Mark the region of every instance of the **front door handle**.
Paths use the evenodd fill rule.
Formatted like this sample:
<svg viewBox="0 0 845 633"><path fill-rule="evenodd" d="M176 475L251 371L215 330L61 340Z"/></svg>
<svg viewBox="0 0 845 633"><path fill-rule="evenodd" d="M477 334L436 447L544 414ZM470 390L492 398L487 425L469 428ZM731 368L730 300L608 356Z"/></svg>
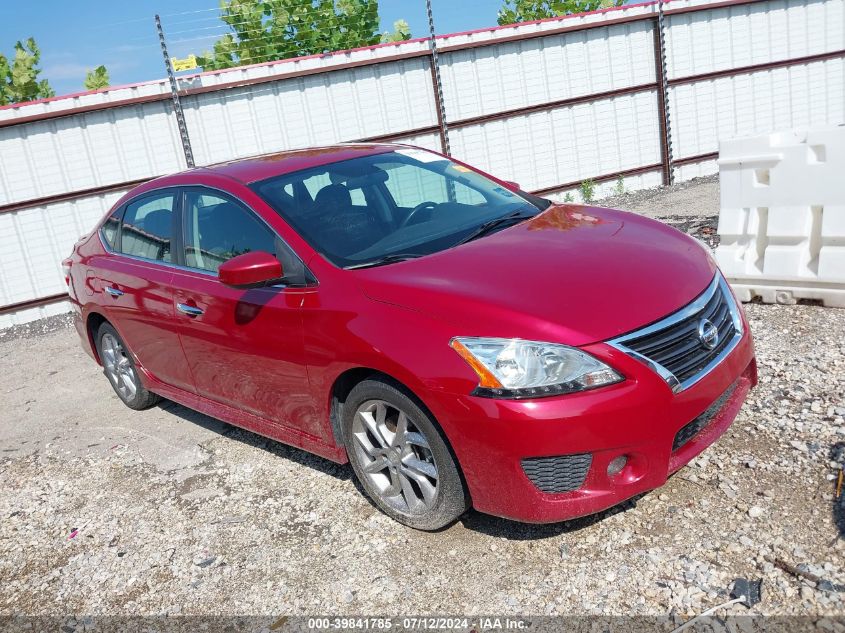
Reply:
<svg viewBox="0 0 845 633"><path fill-rule="evenodd" d="M189 304L177 303L177 309L181 312L190 316L201 316L204 312L203 310L195 306L187 305Z"/></svg>
<svg viewBox="0 0 845 633"><path fill-rule="evenodd" d="M108 286L105 287L105 292L113 297L119 297L125 294L124 292L116 288Z"/></svg>

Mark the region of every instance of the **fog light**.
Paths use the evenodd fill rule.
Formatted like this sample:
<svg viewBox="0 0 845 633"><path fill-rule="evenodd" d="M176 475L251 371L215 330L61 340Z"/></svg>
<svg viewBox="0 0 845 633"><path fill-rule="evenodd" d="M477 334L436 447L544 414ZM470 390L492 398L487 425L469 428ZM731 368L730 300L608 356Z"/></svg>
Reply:
<svg viewBox="0 0 845 633"><path fill-rule="evenodd" d="M610 462L607 468L607 472L609 476L613 476L617 474L623 470L626 465L628 460L626 456L622 455L615 458Z"/></svg>

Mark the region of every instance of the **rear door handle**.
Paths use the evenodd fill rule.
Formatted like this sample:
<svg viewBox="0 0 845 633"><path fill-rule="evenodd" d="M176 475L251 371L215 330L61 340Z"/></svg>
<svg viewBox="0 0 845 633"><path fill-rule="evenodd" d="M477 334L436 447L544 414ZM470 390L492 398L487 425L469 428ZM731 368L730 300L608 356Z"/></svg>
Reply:
<svg viewBox="0 0 845 633"><path fill-rule="evenodd" d="M113 297L119 297L125 294L124 292L116 288L108 286L105 287L105 292L112 296Z"/></svg>
<svg viewBox="0 0 845 633"><path fill-rule="evenodd" d="M203 310L197 307L182 303L177 303L177 309L181 312L190 316L201 316L204 312Z"/></svg>

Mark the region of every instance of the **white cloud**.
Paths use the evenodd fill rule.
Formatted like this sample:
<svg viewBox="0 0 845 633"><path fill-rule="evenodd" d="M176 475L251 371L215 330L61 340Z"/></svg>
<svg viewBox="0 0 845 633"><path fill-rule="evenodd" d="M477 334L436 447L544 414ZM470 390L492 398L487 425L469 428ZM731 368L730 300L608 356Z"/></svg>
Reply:
<svg viewBox="0 0 845 633"><path fill-rule="evenodd" d="M52 65L44 65L42 72L42 76L51 79L61 80L62 79L70 79L84 77L87 71L93 67L82 64L74 63L60 63Z"/></svg>
<svg viewBox="0 0 845 633"><path fill-rule="evenodd" d="M47 62L42 65L42 72L41 76L53 80L78 79L81 81L85 76L87 72L102 64L112 73L136 67L138 65L137 61L128 61L120 60L109 62L104 60L87 64L69 60L53 63ZM61 54L61 57L72 58L72 55Z"/></svg>

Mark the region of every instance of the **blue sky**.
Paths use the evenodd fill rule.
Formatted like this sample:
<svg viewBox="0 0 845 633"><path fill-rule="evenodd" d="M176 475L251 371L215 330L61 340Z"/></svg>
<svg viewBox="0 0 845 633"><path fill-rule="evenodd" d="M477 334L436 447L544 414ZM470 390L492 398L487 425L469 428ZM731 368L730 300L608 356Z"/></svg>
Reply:
<svg viewBox="0 0 845 633"><path fill-rule="evenodd" d="M0 20L0 52L11 56L15 41L34 36L42 52L42 78L47 78L58 95L81 91L86 70L103 63L108 67L113 85L156 79L165 75L152 15L160 13L171 46L170 55L180 57L210 46L221 22L215 18L218 0L40 0L36 2L9 2L3 10L4 19ZM494 26L502 0L432 0L437 31L444 33ZM414 37L427 35L428 29L424 0L379 0L382 30L392 30L392 23L399 18L407 19ZM193 39L199 36L210 36L204 40Z"/></svg>

